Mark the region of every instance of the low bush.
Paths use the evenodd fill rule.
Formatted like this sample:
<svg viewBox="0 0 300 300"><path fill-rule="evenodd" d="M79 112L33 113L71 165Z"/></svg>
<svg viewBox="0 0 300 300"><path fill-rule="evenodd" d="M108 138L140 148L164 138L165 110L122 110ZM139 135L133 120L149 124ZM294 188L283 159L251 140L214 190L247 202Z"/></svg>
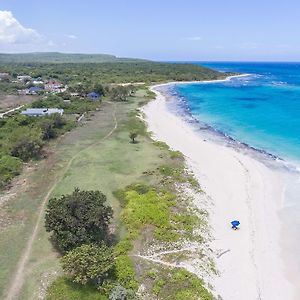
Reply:
<svg viewBox="0 0 300 300"><path fill-rule="evenodd" d="M88 283L93 284L97 286L102 284L103 280L108 277L109 271L113 268L114 264L114 258L112 249L103 244L98 246L99 245L83 245L74 249L70 251L61 259L62 267L67 276L71 278L74 283L79 283L84 285Z"/></svg>
<svg viewBox="0 0 300 300"><path fill-rule="evenodd" d="M138 283L135 278L135 269L133 263L130 258L126 255L121 255L115 258L115 273L117 281L123 286L128 289L131 289L136 290L138 287Z"/></svg>
<svg viewBox="0 0 300 300"><path fill-rule="evenodd" d="M84 286L80 284L75 283L68 279L64 277L60 277L51 284L47 290L47 295L46 300L108 300L108 297L104 295L97 290L95 286L88 284Z"/></svg>
<svg viewBox="0 0 300 300"><path fill-rule="evenodd" d="M1 157L0 158L0 187L4 187L8 182L10 182L13 177L19 175L22 169L22 162L19 158L13 157L9 155L5 155Z"/></svg>

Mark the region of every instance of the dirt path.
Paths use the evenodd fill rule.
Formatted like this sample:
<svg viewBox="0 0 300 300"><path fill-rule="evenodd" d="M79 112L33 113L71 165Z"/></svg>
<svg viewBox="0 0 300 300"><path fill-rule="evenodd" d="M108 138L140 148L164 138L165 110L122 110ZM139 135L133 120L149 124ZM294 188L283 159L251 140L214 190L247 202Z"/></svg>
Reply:
<svg viewBox="0 0 300 300"><path fill-rule="evenodd" d="M25 268L31 253L33 244L36 238L42 218L44 213L45 207L53 191L57 185L67 172L72 164L79 154L97 145L105 140L110 137L113 133L118 127L118 121L117 121L115 104L110 103L113 107L113 111L112 115L114 122L114 126L109 133L100 140L90 145L76 153L70 160L66 166L62 174L59 179L56 179L43 200L40 206L37 220L34 227L33 231L30 237L18 263L16 272L11 280L11 285L9 286L7 294L5 298L6 300L10 300L17 299L19 293L21 289L24 282Z"/></svg>
<svg viewBox="0 0 300 300"><path fill-rule="evenodd" d="M23 107L25 105L20 105L22 106L19 106L15 108L9 110L2 113L0 113L0 118L2 118L6 115L19 109Z"/></svg>

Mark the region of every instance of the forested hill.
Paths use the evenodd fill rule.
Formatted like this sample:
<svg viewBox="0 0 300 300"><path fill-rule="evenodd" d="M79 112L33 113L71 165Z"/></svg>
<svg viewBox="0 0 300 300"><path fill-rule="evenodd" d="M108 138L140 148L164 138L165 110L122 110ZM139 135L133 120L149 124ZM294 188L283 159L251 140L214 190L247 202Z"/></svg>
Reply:
<svg viewBox="0 0 300 300"><path fill-rule="evenodd" d="M93 63L116 62L134 62L145 61L145 60L130 58L121 58L113 55L105 54L73 54L69 53L49 52L35 52L33 53L22 53L12 54L0 53L0 63Z"/></svg>
<svg viewBox="0 0 300 300"><path fill-rule="evenodd" d="M221 73L199 65L184 63L169 63L150 61L140 59L128 58L120 58L113 55L103 54L75 54L52 52L38 52L34 53L12 54L0 54L0 72L6 72L10 74L11 79L15 79L18 75L28 75L34 78L42 77L44 80L51 79L56 79L68 85L80 82L89 83L93 83L97 82L104 83L144 82L184 81L220 79L232 74Z"/></svg>
<svg viewBox="0 0 300 300"><path fill-rule="evenodd" d="M41 77L45 80L51 79L55 79L69 85L81 83L88 84L92 84L96 82L103 84L133 82L143 82L147 83L156 82L181 81L194 81L221 79L233 74L226 73L222 73L194 64L147 62L132 62L116 62L94 63L17 63L2 63L0 72L8 72L13 79L18 75L29 75L33 78Z"/></svg>

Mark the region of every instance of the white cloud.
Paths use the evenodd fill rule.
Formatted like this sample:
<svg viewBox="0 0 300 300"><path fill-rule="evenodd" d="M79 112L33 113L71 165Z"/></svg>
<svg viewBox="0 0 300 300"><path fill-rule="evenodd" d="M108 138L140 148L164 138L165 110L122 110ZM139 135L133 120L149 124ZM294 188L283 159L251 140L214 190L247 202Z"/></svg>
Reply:
<svg viewBox="0 0 300 300"><path fill-rule="evenodd" d="M70 39L77 39L77 36L72 34L66 36Z"/></svg>
<svg viewBox="0 0 300 300"><path fill-rule="evenodd" d="M13 15L11 11L0 11L0 44L8 45L21 44L26 44L40 42L43 38L36 30L29 28L24 27Z"/></svg>
<svg viewBox="0 0 300 300"><path fill-rule="evenodd" d="M185 40L194 41L201 41L202 39L202 37L198 36L191 36L193 37L189 37L185 38Z"/></svg>

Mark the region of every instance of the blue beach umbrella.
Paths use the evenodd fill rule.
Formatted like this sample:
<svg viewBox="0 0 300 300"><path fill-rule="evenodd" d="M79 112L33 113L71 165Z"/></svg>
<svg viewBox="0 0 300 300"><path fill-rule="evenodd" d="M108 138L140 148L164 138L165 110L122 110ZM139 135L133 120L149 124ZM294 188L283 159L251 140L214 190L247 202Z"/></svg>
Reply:
<svg viewBox="0 0 300 300"><path fill-rule="evenodd" d="M236 227L241 224L240 223L238 220L237 220L235 220L231 222L232 226Z"/></svg>

